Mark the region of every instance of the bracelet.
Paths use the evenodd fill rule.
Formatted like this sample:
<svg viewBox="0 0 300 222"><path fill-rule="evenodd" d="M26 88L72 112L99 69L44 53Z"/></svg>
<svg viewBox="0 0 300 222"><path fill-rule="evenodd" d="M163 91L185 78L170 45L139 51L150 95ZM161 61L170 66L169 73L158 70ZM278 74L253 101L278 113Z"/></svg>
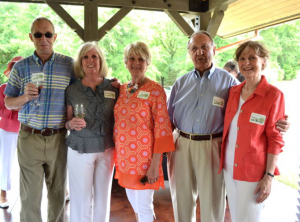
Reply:
<svg viewBox="0 0 300 222"><path fill-rule="evenodd" d="M266 175L273 177L274 177L274 174L268 173L270 172L265 172L265 176Z"/></svg>

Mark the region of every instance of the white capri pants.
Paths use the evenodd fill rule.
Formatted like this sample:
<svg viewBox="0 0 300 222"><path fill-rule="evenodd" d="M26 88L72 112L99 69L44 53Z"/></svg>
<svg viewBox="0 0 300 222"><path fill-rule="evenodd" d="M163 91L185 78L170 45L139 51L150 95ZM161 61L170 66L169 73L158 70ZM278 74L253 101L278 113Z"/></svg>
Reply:
<svg viewBox="0 0 300 222"><path fill-rule="evenodd" d="M9 132L2 129L0 129L0 155L1 161L0 159L1 169L1 190L7 191L11 190L11 173L13 161L17 146L18 133L16 132Z"/></svg>
<svg viewBox="0 0 300 222"><path fill-rule="evenodd" d="M233 177L233 167L225 163L224 175L225 185L227 193L228 200L232 222L261 222L262 216L262 211L265 205L266 200L262 203L259 204L255 201L259 194L254 194L258 182L250 182L234 180Z"/></svg>
<svg viewBox="0 0 300 222"><path fill-rule="evenodd" d="M153 189L141 190L134 190L125 188L126 192L129 201L134 211L138 216L139 222L153 222L153 221L155 217L153 202L154 191Z"/></svg>
<svg viewBox="0 0 300 222"><path fill-rule="evenodd" d="M70 222L92 222L90 221L98 222L109 222L110 212L110 208L111 190L114 164L113 157L113 148L108 149L104 152L98 153L90 153L80 154L69 147L68 154L69 186L70 192Z"/></svg>

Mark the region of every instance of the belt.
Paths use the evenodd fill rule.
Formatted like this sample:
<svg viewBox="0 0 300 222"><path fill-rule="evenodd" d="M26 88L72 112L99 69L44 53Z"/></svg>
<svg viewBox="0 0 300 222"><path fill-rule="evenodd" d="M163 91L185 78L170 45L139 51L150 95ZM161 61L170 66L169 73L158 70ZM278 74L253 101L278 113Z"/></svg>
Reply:
<svg viewBox="0 0 300 222"><path fill-rule="evenodd" d="M200 135L194 134L190 134L180 131L179 130L179 134L182 136L191 140L201 141L202 140L209 140L214 138L218 138L223 136L223 132L214 134Z"/></svg>
<svg viewBox="0 0 300 222"><path fill-rule="evenodd" d="M39 130L35 129L25 125L21 124L21 129L25 131L29 132L33 134L41 134L43 136L51 136L51 135L63 132L67 129L63 128L57 129L50 128L46 128Z"/></svg>

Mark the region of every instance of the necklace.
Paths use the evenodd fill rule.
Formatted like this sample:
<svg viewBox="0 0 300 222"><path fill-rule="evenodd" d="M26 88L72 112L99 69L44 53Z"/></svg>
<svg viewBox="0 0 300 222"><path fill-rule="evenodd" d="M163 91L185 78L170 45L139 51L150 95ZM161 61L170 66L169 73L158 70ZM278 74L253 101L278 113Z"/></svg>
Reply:
<svg viewBox="0 0 300 222"><path fill-rule="evenodd" d="M245 88L242 88L242 90L246 93L248 93L253 91L257 88L251 90L247 90L249 91L245 90Z"/></svg>
<svg viewBox="0 0 300 222"><path fill-rule="evenodd" d="M134 85L133 86L131 81L130 81L127 86L127 89L129 93L133 93L136 92L143 82L145 78L145 75L144 77L140 83L138 85L137 83Z"/></svg>

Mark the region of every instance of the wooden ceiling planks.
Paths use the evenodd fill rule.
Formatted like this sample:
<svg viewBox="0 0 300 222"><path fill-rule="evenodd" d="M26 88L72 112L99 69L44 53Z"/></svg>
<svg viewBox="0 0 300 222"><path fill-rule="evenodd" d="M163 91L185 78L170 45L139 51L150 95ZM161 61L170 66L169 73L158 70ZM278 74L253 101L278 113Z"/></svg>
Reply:
<svg viewBox="0 0 300 222"><path fill-rule="evenodd" d="M295 19L300 18L300 5L299 0L263 0L259 1L245 0L240 0L231 4L226 12L220 27L216 34L224 38L233 36L244 33L274 25Z"/></svg>

